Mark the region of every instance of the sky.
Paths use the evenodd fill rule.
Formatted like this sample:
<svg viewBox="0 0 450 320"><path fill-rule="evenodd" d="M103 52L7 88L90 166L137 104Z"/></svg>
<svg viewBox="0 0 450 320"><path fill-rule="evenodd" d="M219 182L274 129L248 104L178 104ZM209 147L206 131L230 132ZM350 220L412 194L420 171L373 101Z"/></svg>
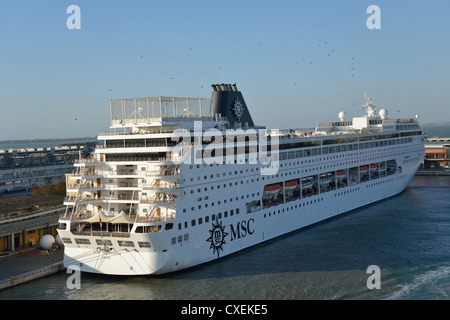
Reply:
<svg viewBox="0 0 450 320"><path fill-rule="evenodd" d="M0 140L63 138L95 136L109 128L109 99L162 96L211 98L211 83L236 83L244 97L255 124L277 129L312 128L320 121L338 121L338 112L343 111L350 117L364 114L365 92L373 99L378 109L385 108L391 117L413 117L418 114L422 123L450 121L450 105L448 97L450 90L450 2L446 0L419 1L351 0L294 1L238 0L217 1L137 0L122 1L108 0L1 0L0 5ZM80 7L79 29L69 29L67 22L73 23L73 11L66 12L71 4ZM366 21L379 22L380 29L369 29ZM367 10L372 4L379 7L379 17Z"/></svg>

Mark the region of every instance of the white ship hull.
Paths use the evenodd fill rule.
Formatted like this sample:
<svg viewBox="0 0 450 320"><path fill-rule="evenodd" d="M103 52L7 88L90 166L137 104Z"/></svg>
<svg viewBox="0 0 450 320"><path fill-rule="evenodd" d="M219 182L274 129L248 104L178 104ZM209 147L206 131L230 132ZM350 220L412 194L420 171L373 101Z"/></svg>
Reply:
<svg viewBox="0 0 450 320"><path fill-rule="evenodd" d="M97 232L96 236L76 236L88 240L94 245L73 247L66 246L65 251L64 266L68 268L72 265L79 266L80 270L85 272L124 275L140 275L161 274L177 271L218 259L263 242L334 217L350 211L401 193L412 179L420 163L416 161L403 166L402 172L385 177L376 179L302 199L292 201L269 208L246 214L244 206L239 214L220 219L223 231L218 242L214 245L208 240L214 230L214 226L212 222L202 224L190 228L189 232L179 231L174 228L163 233L131 234L129 238L109 237L107 233L101 235ZM127 248L118 245L116 241L122 240L135 242L135 247ZM112 244L105 250L104 246L96 244L103 239L113 239ZM253 191L261 191L264 184L255 184L247 187ZM136 244L140 241L151 242L151 248L141 248ZM190 217L197 219L207 214L206 210ZM416 153L418 159L422 159L424 155L419 148ZM75 237L64 232L60 230L61 237ZM186 234L190 234L188 239L184 239ZM176 238L176 243L172 243L172 238ZM228 206L230 210L236 206ZM390 158L387 151L386 159ZM181 235L183 241L178 241ZM231 192L229 196L236 196ZM226 207L221 209L226 212ZM321 163L315 165L320 167Z"/></svg>
<svg viewBox="0 0 450 320"><path fill-rule="evenodd" d="M318 124L315 135L291 132L280 136L279 153L272 150L270 168L275 170L268 175L266 164L253 160L262 154L250 152L253 141L243 140L231 147L232 157L224 157L224 163L208 162L207 147L193 143L193 152L179 154L178 161L170 143L174 128L185 128L189 132L204 132L191 124L196 119L176 113L171 117L163 115L162 97L158 97L160 118L148 115L159 108L149 104L150 98L139 100L147 103L147 110L140 112L134 99L134 113L126 111L126 102L121 100L121 111L111 111L113 128L129 127L131 131L117 131L101 134L98 139L106 142L95 151L91 159L82 159L75 165L77 172L68 176L67 211L61 218L58 230L65 247L64 266L91 273L125 275L139 275L162 274L181 270L216 260L250 247L395 195L403 191L414 176L425 154L422 133L415 119L386 120L384 111L382 117L374 116L371 101L367 104L369 116L346 121ZM239 92L225 85L216 101L228 109L230 100L236 116L247 124L253 125ZM203 123L211 129L231 124L219 117L202 118ZM230 150L230 145L223 143L218 150ZM259 134L256 145L262 145L263 136ZM115 119L122 111L123 119ZM164 98L165 103L176 100ZM191 147L191 135L187 143ZM227 110L222 110L225 119Z"/></svg>

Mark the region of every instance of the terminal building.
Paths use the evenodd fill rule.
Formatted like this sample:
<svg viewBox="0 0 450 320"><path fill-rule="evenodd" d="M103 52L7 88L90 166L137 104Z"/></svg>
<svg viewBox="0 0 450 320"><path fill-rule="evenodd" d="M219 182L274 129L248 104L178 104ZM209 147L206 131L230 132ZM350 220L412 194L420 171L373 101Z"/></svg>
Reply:
<svg viewBox="0 0 450 320"><path fill-rule="evenodd" d="M31 247L37 245L42 237L47 234L49 234L56 237L59 216L65 211L65 206L60 206L8 217L0 218L0 258L2 251L15 251Z"/></svg>
<svg viewBox="0 0 450 320"><path fill-rule="evenodd" d="M75 160L91 153L95 146L96 142L90 142L86 143L82 143L49 148L44 147L38 148L14 149L8 149L0 150L0 193L29 190L33 186L38 186L44 184L54 184L61 180L65 180L65 174L72 172Z"/></svg>
<svg viewBox="0 0 450 320"><path fill-rule="evenodd" d="M448 164L450 161L450 138L430 138L425 145L425 153L426 151L425 157L423 161L423 169L443 169L448 168Z"/></svg>
<svg viewBox="0 0 450 320"><path fill-rule="evenodd" d="M54 184L65 179L65 175L73 172L73 165L76 159L84 158L90 154L97 144L96 140L75 142L55 147L48 147L13 149L0 149L0 196L5 196L9 193L21 191L28 191L34 186L39 186L43 184ZM63 213L65 208L61 202L61 206L40 210L22 210L20 214L12 213L0 218L0 253L4 251L14 251L37 245L42 236L48 234L55 236L59 215Z"/></svg>

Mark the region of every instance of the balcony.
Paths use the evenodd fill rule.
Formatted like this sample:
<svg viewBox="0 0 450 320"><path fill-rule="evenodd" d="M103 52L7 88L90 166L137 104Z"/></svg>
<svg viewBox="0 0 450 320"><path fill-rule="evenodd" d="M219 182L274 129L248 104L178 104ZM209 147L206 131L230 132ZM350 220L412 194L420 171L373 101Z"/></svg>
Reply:
<svg viewBox="0 0 450 320"><path fill-rule="evenodd" d="M176 204L178 196L177 194L172 194L174 193L168 194L164 193L157 196L151 197L152 198L143 197L140 202L146 204L157 205L155 206L167 205Z"/></svg>
<svg viewBox="0 0 450 320"><path fill-rule="evenodd" d="M148 171L146 172L146 176L148 176L160 179L169 178L174 178L179 176L181 170L177 169L161 168L163 169L152 171Z"/></svg>
<svg viewBox="0 0 450 320"><path fill-rule="evenodd" d="M110 184L112 183L105 184L101 184L97 183L96 187L92 181L89 182L69 184L68 183L67 188L69 192L82 191L87 191L112 190L137 190L137 191L142 189L142 185L135 183L130 183L120 182L116 184Z"/></svg>
<svg viewBox="0 0 450 320"><path fill-rule="evenodd" d="M177 182L175 183L167 183L163 184L159 183L155 183L150 186L145 186L144 185L143 190L147 191L164 192L173 191L177 190L180 186L181 185ZM160 181L158 180L157 180L158 182Z"/></svg>
<svg viewBox="0 0 450 320"><path fill-rule="evenodd" d="M64 205L73 205L101 203L139 203L139 196L135 195L134 196L128 195L121 195L113 196L109 195L107 196L94 197L86 196L66 196L64 200Z"/></svg>

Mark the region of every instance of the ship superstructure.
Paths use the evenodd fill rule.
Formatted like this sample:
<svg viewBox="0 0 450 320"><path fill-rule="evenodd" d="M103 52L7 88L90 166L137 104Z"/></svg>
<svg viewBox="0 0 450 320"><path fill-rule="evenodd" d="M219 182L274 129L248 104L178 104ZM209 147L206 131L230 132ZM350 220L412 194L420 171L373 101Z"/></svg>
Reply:
<svg viewBox="0 0 450 320"><path fill-rule="evenodd" d="M212 99L160 97L111 100L111 119L110 131L100 133L98 139L103 142L89 158L76 160L73 174L67 175L66 213L60 218L59 234L65 246L64 266L75 266L86 272L124 275L159 274L180 270L217 259L254 245L402 192L414 175L425 154L422 131L416 119L390 119L385 108L376 114L374 102L367 97L367 115L347 120L344 111L339 114L339 122L318 122L315 130L269 130L255 125L241 93L234 84L213 85Z"/></svg>

